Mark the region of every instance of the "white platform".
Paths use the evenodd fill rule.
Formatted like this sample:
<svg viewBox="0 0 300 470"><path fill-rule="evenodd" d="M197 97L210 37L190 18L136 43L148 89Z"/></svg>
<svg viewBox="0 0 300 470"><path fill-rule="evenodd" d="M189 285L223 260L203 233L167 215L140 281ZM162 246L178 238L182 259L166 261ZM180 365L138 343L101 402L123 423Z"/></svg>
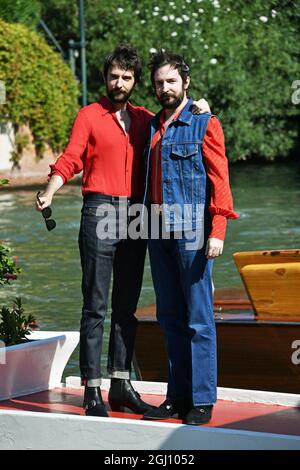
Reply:
<svg viewBox="0 0 300 470"><path fill-rule="evenodd" d="M209 427L191 426L168 423L161 423L113 418L101 418L47 413L0 410L0 449L25 450L29 449L40 450L52 450L56 449L73 450L124 450L126 456L126 450L230 450L300 450L300 437L294 436Z"/></svg>

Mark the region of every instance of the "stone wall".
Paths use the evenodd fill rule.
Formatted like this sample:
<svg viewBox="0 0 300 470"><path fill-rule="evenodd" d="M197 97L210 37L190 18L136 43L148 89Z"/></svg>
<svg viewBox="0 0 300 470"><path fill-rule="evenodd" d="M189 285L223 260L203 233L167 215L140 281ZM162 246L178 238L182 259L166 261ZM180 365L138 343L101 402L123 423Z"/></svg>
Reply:
<svg viewBox="0 0 300 470"><path fill-rule="evenodd" d="M42 159L37 159L32 137L29 128L25 126L20 130L21 133L27 135L29 143L23 150L22 157L18 165L14 165L10 160L10 153L13 148L14 140L13 130L11 125L9 125L5 133L0 133L0 178L8 178L10 181L10 187L17 186L24 186L36 184L42 184L46 183L49 170L49 165L55 161L57 157L50 148L47 148Z"/></svg>
<svg viewBox="0 0 300 470"><path fill-rule="evenodd" d="M13 148L14 138L14 134L13 127L11 123L0 123L0 172L5 171L11 168L12 164L10 161L10 155Z"/></svg>

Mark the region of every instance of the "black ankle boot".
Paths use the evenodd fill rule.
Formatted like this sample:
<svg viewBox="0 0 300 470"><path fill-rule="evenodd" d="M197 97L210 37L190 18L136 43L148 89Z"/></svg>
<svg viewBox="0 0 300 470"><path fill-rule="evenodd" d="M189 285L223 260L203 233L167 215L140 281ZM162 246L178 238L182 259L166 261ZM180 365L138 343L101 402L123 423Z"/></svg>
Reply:
<svg viewBox="0 0 300 470"><path fill-rule="evenodd" d="M104 403L102 399L100 387L89 387L86 385L85 387L83 407L87 416L91 416L108 417L108 415Z"/></svg>
<svg viewBox="0 0 300 470"><path fill-rule="evenodd" d="M196 406L190 409L190 410L185 417L185 424L192 425L200 425L208 423L211 420L213 408L213 405L203 405L199 406Z"/></svg>
<svg viewBox="0 0 300 470"><path fill-rule="evenodd" d="M139 393L134 390L131 383L129 379L111 379L111 384L108 397L109 404L112 411L124 411L124 407L128 408L134 412L138 414L143 414L148 411L152 409L152 406L146 403L140 399Z"/></svg>
<svg viewBox="0 0 300 470"><path fill-rule="evenodd" d="M180 399L176 400L171 400L167 398L159 407L152 408L152 409L145 413L143 418L146 420L165 420L171 418L177 418L181 419L187 414L190 409L189 400Z"/></svg>

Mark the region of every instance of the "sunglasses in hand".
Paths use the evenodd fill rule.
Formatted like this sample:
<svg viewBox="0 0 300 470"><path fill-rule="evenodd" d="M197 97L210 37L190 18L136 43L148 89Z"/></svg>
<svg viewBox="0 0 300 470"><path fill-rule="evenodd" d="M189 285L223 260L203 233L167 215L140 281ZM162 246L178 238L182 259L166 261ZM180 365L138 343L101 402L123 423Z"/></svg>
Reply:
<svg viewBox="0 0 300 470"><path fill-rule="evenodd" d="M43 218L44 216L46 226L48 231L49 231L53 230L56 226L56 223L54 219L50 219L51 215L52 215L52 211L51 207L46 207L41 211ZM42 205L42 202L39 197L40 193L40 191L39 191L36 196L37 199L40 205Z"/></svg>

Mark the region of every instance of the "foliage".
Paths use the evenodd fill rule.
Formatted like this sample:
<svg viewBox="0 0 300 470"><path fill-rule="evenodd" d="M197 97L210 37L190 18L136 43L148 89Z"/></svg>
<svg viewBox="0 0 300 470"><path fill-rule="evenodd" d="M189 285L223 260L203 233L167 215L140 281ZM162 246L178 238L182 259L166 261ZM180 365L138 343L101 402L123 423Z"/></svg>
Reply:
<svg viewBox="0 0 300 470"><path fill-rule="evenodd" d="M0 80L4 81L6 88L6 102L1 107L1 118L13 121L16 131L22 124L28 124L32 132L37 155L41 156L47 143L55 152L61 150L66 144L72 122L76 113L77 107L76 99L78 94L78 86L69 68L57 53L56 54L40 35L19 24L9 24L0 20ZM25 143L18 140L17 154L19 157Z"/></svg>
<svg viewBox="0 0 300 470"><path fill-rule="evenodd" d="M96 0L86 0L86 23L89 97L90 101L96 100L104 88L99 86L103 57L121 41L127 41L135 46L147 65L150 52L163 47L182 53L190 65L192 74L191 93L194 98L204 97L208 99L214 113L220 115L225 131L229 158L233 161L257 157L269 160L286 156L294 149L299 135L300 112L298 106L291 104L292 82L300 78L300 66L298 45L300 29L300 0L254 0L250 2L239 0L143 0L119 0L115 2L100 2ZM67 0L51 0L42 4L42 16L47 15L47 22L58 39L61 31L66 45L67 39L61 24L72 25L69 38L78 38L78 9L74 19L74 3ZM155 111L159 108L154 97L147 70L145 70L143 84L134 91L133 101ZM54 11L55 4L62 14L50 17L49 12Z"/></svg>
<svg viewBox="0 0 300 470"><path fill-rule="evenodd" d="M5 246L0 243L0 285L8 284L10 280L14 280L17 278L17 274L21 272L21 269L17 267L15 261L8 255L11 253L11 249L9 247ZM0 187L4 185L9 184L9 180L5 179L0 179Z"/></svg>
<svg viewBox="0 0 300 470"><path fill-rule="evenodd" d="M12 23L21 23L31 27L33 27L38 23L40 16L40 4L38 0L0 0L0 18L7 22Z"/></svg>
<svg viewBox="0 0 300 470"><path fill-rule="evenodd" d="M15 262L9 255L11 253L11 249L4 245L0 244L0 285L8 284L10 280L14 280L17 278L17 274L21 272L21 269L17 267L17 266Z"/></svg>
<svg viewBox="0 0 300 470"><path fill-rule="evenodd" d="M30 314L26 316L24 313L24 308L22 307L22 303L21 298L17 297L11 309L5 306L2 307L0 314L0 339L7 346L18 344L27 341L26 335L30 334L30 325L35 322L34 317Z"/></svg>
<svg viewBox="0 0 300 470"><path fill-rule="evenodd" d="M2 306L0 314L0 340L7 346L21 343L27 340L26 335L30 332L29 327L33 324L35 324L35 318L30 314L26 317L24 314L21 298L16 298L16 299L11 310L6 306ZM9 283L9 281L17 279L17 274L21 272L21 268L18 268L14 260L8 255L11 253L11 249L1 244L0 245L0 286ZM0 179L0 186L10 183L8 179Z"/></svg>
<svg viewBox="0 0 300 470"><path fill-rule="evenodd" d="M41 0L41 16L43 20L50 28L55 37L59 40L60 45L65 52L68 52L69 42L70 39L77 41L79 41L79 1L59 0L47 0L47 2ZM86 0L84 4L88 4Z"/></svg>

